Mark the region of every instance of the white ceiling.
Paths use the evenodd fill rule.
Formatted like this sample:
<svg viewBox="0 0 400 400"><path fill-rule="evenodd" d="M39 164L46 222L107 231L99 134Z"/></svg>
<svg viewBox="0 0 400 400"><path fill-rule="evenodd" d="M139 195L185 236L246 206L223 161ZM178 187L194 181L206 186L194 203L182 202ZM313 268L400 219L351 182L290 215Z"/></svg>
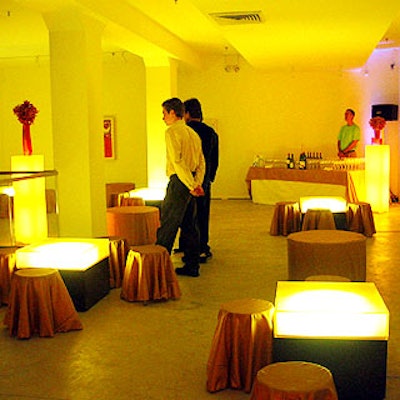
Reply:
<svg viewBox="0 0 400 400"><path fill-rule="evenodd" d="M239 55L256 69L306 68L352 68L362 66L376 47L400 47L400 1L388 0L384 3L379 0L336 0L332 2L323 0L0 0L0 58L9 58L47 55L49 51L47 26L44 21L50 13L56 10L69 8L93 16L105 25L103 45L105 51L129 51L143 57L148 64L164 62L170 57L195 65L201 65L209 55ZM253 12L261 15L261 23L245 23L219 24L211 13Z"/></svg>

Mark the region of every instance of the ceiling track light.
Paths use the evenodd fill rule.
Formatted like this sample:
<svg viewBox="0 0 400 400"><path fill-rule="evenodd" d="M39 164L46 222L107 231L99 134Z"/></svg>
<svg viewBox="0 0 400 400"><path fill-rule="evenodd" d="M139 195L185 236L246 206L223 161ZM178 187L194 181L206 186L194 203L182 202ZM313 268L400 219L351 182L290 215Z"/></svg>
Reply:
<svg viewBox="0 0 400 400"><path fill-rule="evenodd" d="M229 73L231 72L235 72L236 73L240 71L239 61L239 57L236 53L236 55L229 55L227 53L224 57L225 61L225 65L224 70ZM227 47L224 49L227 50Z"/></svg>
<svg viewBox="0 0 400 400"><path fill-rule="evenodd" d="M239 65L235 64L231 65L226 65L224 69L225 69L226 72L231 73L229 72L234 72L236 73L240 71L240 69Z"/></svg>

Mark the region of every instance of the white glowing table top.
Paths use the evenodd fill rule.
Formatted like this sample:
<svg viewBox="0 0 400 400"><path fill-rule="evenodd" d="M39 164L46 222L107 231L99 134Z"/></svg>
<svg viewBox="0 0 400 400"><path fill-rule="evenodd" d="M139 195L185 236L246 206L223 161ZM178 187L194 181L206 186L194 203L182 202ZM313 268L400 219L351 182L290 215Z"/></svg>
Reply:
<svg viewBox="0 0 400 400"><path fill-rule="evenodd" d="M53 238L26 246L16 251L16 268L52 268L66 270L85 270L89 268L105 258L109 257L109 239L61 238Z"/></svg>
<svg viewBox="0 0 400 400"><path fill-rule="evenodd" d="M387 340L389 336L389 312L383 300L374 283L370 282L332 282L310 281L283 281L277 283L275 302L274 333L275 338L323 338L346 339Z"/></svg>

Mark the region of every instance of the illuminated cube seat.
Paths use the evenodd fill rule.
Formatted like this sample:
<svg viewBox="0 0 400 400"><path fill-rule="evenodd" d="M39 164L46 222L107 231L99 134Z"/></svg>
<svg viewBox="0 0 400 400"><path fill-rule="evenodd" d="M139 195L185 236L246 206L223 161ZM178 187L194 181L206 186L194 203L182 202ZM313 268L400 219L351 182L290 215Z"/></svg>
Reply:
<svg viewBox="0 0 400 400"><path fill-rule="evenodd" d="M278 282L276 291L275 304L273 353L274 362L295 361L305 361L320 364L329 369L332 373L340 400L381 400L385 399L386 379L387 345L389 334L389 312L374 283L368 282L323 282L319 281L295 282Z"/></svg>
<svg viewBox="0 0 400 400"><path fill-rule="evenodd" d="M51 268L58 269L65 283L77 311L85 311L89 309L109 292L110 288L109 253L109 239L104 239L56 238L58 239L49 239L18 249L16 253L16 265L17 269L26 268Z"/></svg>

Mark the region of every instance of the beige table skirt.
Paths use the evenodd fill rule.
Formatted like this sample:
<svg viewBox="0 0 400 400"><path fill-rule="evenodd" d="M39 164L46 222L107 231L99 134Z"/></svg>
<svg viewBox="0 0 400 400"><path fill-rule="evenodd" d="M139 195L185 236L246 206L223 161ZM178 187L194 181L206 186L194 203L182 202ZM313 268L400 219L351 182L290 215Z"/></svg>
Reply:
<svg viewBox="0 0 400 400"><path fill-rule="evenodd" d="M245 179L250 197L252 197L251 184L251 180L276 180L296 182L302 182L335 185L339 185L344 187L346 200L350 202L357 202L358 200L356 190L350 171L340 170L321 170L323 169L307 170L290 169L280 168L270 168L250 167L247 172L246 178ZM288 199L291 200L298 200L296 199Z"/></svg>
<svg viewBox="0 0 400 400"><path fill-rule="evenodd" d="M366 281L366 238L363 234L338 230L310 230L291 234L287 237L288 263L288 280L303 280L312 275L335 275L347 277L352 281Z"/></svg>

